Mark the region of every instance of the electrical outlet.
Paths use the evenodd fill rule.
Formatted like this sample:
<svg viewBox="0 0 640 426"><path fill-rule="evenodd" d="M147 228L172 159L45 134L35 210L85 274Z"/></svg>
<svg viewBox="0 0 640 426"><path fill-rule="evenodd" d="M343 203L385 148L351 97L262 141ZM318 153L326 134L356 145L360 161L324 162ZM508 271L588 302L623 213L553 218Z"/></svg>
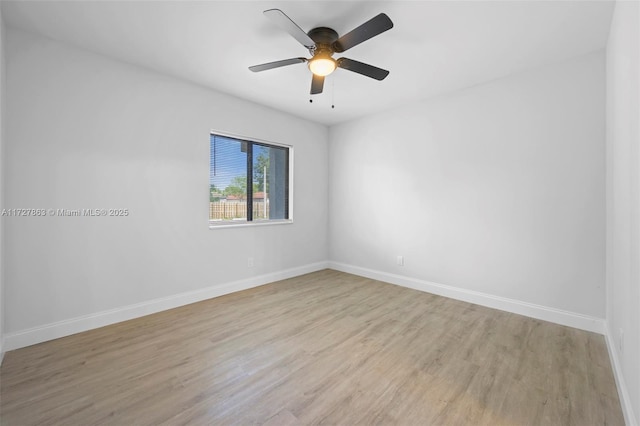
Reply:
<svg viewBox="0 0 640 426"><path fill-rule="evenodd" d="M619 330L619 346L620 354L623 354L624 350L624 331L621 327Z"/></svg>
<svg viewBox="0 0 640 426"><path fill-rule="evenodd" d="M248 257L247 264L248 267L251 268L254 266L254 258L252 257Z"/></svg>
<svg viewBox="0 0 640 426"><path fill-rule="evenodd" d="M399 255L397 257L397 265L400 266L404 266L404 260L403 256Z"/></svg>

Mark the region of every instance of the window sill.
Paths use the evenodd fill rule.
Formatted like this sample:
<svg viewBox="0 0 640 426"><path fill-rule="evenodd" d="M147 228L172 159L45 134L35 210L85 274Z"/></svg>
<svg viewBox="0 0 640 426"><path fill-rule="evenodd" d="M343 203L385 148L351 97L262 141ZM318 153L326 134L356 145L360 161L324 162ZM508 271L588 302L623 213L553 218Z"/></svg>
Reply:
<svg viewBox="0 0 640 426"><path fill-rule="evenodd" d="M257 220L249 222L250 221L209 221L209 229L229 228L244 227L266 226L275 225L279 225L292 224L294 219L283 219L281 220Z"/></svg>

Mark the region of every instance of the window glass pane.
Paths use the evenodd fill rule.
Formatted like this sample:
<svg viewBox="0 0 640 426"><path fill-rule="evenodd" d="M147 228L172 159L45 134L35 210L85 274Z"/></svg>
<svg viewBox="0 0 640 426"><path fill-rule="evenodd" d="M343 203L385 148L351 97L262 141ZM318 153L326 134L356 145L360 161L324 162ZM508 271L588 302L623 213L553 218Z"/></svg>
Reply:
<svg viewBox="0 0 640 426"><path fill-rule="evenodd" d="M210 152L210 201L209 216L210 220L219 221L246 220L247 216L247 155L248 143L238 140L215 135L211 135Z"/></svg>
<svg viewBox="0 0 640 426"><path fill-rule="evenodd" d="M284 148L253 143L253 220L276 219L288 219L288 150Z"/></svg>

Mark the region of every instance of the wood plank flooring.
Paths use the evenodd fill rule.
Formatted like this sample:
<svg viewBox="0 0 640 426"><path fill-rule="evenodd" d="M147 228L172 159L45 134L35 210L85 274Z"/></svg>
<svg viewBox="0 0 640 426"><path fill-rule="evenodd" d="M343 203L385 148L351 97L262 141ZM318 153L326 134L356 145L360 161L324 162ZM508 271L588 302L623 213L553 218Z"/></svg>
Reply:
<svg viewBox="0 0 640 426"><path fill-rule="evenodd" d="M603 336L330 270L318 272L6 353L0 372L0 424L5 425L112 425L263 424L268 426L311 424L500 425L624 425L608 354Z"/></svg>

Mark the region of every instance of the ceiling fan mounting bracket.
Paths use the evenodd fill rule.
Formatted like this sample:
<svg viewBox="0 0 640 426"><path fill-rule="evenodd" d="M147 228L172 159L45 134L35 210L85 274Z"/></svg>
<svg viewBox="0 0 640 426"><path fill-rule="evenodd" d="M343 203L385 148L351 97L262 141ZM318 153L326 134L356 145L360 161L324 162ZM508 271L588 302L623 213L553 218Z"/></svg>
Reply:
<svg viewBox="0 0 640 426"><path fill-rule="evenodd" d="M319 27L311 30L307 33L310 38L317 44L326 44L330 45L336 41L337 41L339 37L337 32L331 28L325 27Z"/></svg>

